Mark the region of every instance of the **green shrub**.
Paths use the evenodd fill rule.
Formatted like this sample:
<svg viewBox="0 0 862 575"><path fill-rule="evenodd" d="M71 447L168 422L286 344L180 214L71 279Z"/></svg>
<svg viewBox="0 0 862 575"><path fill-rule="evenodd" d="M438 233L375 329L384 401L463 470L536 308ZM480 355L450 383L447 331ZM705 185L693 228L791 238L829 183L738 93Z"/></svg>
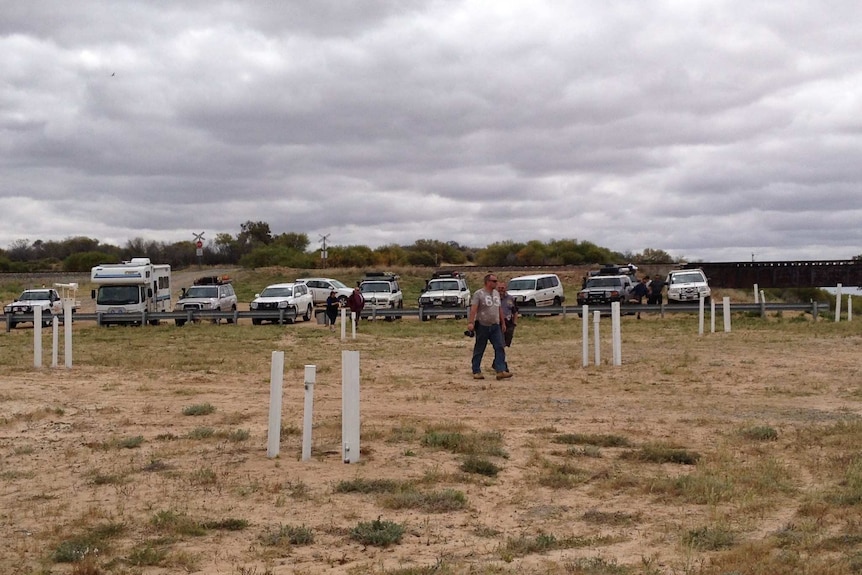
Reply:
<svg viewBox="0 0 862 575"><path fill-rule="evenodd" d="M379 518L369 522L360 522L351 530L350 537L361 544L382 547L400 543L405 530L402 525L386 520L382 520Z"/></svg>

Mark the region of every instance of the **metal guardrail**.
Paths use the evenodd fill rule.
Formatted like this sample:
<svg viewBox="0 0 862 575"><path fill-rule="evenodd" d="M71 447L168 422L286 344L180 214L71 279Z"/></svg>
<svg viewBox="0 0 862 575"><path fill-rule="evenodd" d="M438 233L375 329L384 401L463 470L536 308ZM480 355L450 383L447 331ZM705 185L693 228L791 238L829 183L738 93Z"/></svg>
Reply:
<svg viewBox="0 0 862 575"><path fill-rule="evenodd" d="M144 325L170 321L184 323L200 322L233 323L250 319L253 323L270 322L281 325L294 322L299 318L294 310L238 311L227 312L204 310L190 310L170 312L118 313L74 313L73 321L94 321L99 325ZM829 303L815 302L794 304L762 302L758 304L740 303L730 305L731 313L756 313L765 318L768 312L793 311L809 312L816 319L820 313L828 313L831 309ZM364 310L361 316L365 319L375 320L379 318L390 321L404 317L443 316L463 316L466 310L445 310L438 308L431 310L411 309L398 309ZM654 314L683 313L699 313L699 303L689 304L672 304L650 305L627 304L622 306L621 313L625 315L640 313ZM553 306L549 307L521 307L518 312L520 316L571 315L579 316L582 312L582 306ZM6 326L6 332L10 332L13 319L16 323L33 321L33 314L0 315ZM606 315L611 314L611 305L590 305L589 312L597 311ZM723 308L717 302L716 309L717 313ZM321 309L317 309L314 316L325 312ZM709 312L709 305L704 311Z"/></svg>

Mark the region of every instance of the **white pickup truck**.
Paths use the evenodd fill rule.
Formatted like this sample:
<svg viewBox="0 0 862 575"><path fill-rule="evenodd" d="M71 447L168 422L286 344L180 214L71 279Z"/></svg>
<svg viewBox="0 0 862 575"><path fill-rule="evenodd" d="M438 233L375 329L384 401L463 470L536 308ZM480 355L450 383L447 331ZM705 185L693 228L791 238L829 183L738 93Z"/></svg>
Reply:
<svg viewBox="0 0 862 575"><path fill-rule="evenodd" d="M42 310L42 322L45 327L50 326L55 314L62 322L63 316L63 302L58 291L52 288L24 290L17 300L10 304L4 306L4 315L11 316L10 327L13 328L20 323L32 321L31 319L23 320L15 317L32 314L35 307L40 306ZM72 308L73 313L77 310L79 303L75 301Z"/></svg>

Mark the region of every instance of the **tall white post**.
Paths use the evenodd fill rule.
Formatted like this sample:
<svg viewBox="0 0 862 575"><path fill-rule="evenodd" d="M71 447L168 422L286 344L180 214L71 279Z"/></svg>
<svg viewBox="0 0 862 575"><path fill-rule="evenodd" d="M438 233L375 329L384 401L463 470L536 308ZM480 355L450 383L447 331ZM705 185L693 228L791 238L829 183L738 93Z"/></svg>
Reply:
<svg viewBox="0 0 862 575"><path fill-rule="evenodd" d="M347 320L346 322L347 314L347 309L342 307L341 312L341 341L346 340L346 332Z"/></svg>
<svg viewBox="0 0 862 575"><path fill-rule="evenodd" d="M759 304L759 290L758 285L756 282L753 287L754 291L754 302L755 304Z"/></svg>
<svg viewBox="0 0 862 575"><path fill-rule="evenodd" d="M699 321L698 334L703 336L704 332L704 299L703 294L699 294L699 310L698 315Z"/></svg>
<svg viewBox="0 0 862 575"><path fill-rule="evenodd" d="M316 365L305 365L304 382L304 409L303 424L302 447L302 461L307 461L311 459L312 436L313 412L313 405L314 385L316 381Z"/></svg>
<svg viewBox="0 0 862 575"><path fill-rule="evenodd" d="M271 358L271 380L268 437L267 457L272 458L276 457L279 453L283 388L284 351L273 351Z"/></svg>
<svg viewBox="0 0 862 575"><path fill-rule="evenodd" d="M74 298L64 299L63 314L64 312L64 356L65 366L67 369L71 369L73 361L73 348L72 331Z"/></svg>
<svg viewBox="0 0 862 575"><path fill-rule="evenodd" d="M59 319L57 315L54 315L52 322L52 361L51 366L54 368L58 367L58 355L59 333Z"/></svg>
<svg viewBox="0 0 862 575"><path fill-rule="evenodd" d="M731 325L730 302L730 298L727 296L723 296L723 311L724 327L724 331L727 333L731 332Z"/></svg>
<svg viewBox="0 0 862 575"><path fill-rule="evenodd" d="M583 367L587 367L589 364L589 305L582 305L582 355Z"/></svg>
<svg viewBox="0 0 862 575"><path fill-rule="evenodd" d="M840 322L841 309L842 291L842 284L838 282L837 286L836 297L835 322Z"/></svg>
<svg viewBox="0 0 862 575"><path fill-rule="evenodd" d="M710 321L711 333L715 333L716 329L716 313L715 298L711 296L710 301Z"/></svg>
<svg viewBox="0 0 862 575"><path fill-rule="evenodd" d="M359 352L343 350L342 355L342 458L344 463L354 463L359 461L360 453L360 373Z"/></svg>
<svg viewBox="0 0 862 575"><path fill-rule="evenodd" d="M621 340L620 309L620 302L612 302L611 306L612 324L612 348L613 366L621 366Z"/></svg>
<svg viewBox="0 0 862 575"><path fill-rule="evenodd" d="M848 294L847 303L847 321L852 321L852 296Z"/></svg>
<svg viewBox="0 0 862 575"><path fill-rule="evenodd" d="M594 311L593 314L594 338L594 355L595 365L600 365L601 361L601 351L600 328L600 321L601 315L599 311Z"/></svg>
<svg viewBox="0 0 862 575"><path fill-rule="evenodd" d="M33 307L34 323L34 367L38 368L42 367L42 308L40 304Z"/></svg>
<svg viewBox="0 0 862 575"><path fill-rule="evenodd" d="M351 312L352 326L352 339L356 339L357 323L357 312Z"/></svg>

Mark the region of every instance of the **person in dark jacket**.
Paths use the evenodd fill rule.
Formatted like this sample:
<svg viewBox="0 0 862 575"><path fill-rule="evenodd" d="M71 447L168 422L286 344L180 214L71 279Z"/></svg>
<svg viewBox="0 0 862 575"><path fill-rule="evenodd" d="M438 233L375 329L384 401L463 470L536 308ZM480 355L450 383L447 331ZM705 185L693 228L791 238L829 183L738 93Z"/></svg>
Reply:
<svg viewBox="0 0 862 575"><path fill-rule="evenodd" d="M648 289L649 276L646 276L632 288L629 297L630 300L637 300L638 305L643 303L643 299L649 295L649 287ZM637 314L637 319L640 319L640 311Z"/></svg>
<svg viewBox="0 0 862 575"><path fill-rule="evenodd" d="M349 297L348 300L348 306L352 313L355 313L355 320L357 328L359 323L360 316L365 304L364 296L362 294L358 286L357 286Z"/></svg>
<svg viewBox="0 0 862 575"><path fill-rule="evenodd" d="M504 340L506 348L511 346L516 325L517 314L518 310L514 296L508 294L506 282L498 282L497 289L500 295L503 316L505 323Z"/></svg>
<svg viewBox="0 0 862 575"><path fill-rule="evenodd" d="M340 307L337 292L332 290L326 300L326 314L331 332L334 328L334 325L338 316Z"/></svg>
<svg viewBox="0 0 862 575"><path fill-rule="evenodd" d="M661 305L663 302L663 290L666 284L666 283L660 276L656 276L650 283L650 291L648 300L648 304L653 305Z"/></svg>

